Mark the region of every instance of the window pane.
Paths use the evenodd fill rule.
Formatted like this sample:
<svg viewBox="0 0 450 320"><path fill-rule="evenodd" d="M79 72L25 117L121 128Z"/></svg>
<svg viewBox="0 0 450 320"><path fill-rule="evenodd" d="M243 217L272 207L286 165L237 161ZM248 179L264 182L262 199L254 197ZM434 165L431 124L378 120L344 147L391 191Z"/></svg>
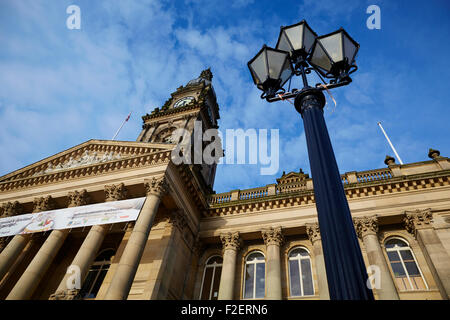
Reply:
<svg viewBox="0 0 450 320"><path fill-rule="evenodd" d="M414 261L414 259L412 255L412 252L409 250L401 250L400 252L401 256L404 260L405 261L410 260Z"/></svg>
<svg viewBox="0 0 450 320"><path fill-rule="evenodd" d="M255 253L250 254L247 259L247 261L253 261L260 260L264 261L264 255L262 253L258 252L253 252Z"/></svg>
<svg viewBox="0 0 450 320"><path fill-rule="evenodd" d="M219 287L222 268L220 267L216 267L215 272L213 285L213 289L212 293L211 300L217 300L218 296Z"/></svg>
<svg viewBox="0 0 450 320"><path fill-rule="evenodd" d="M388 241L387 240L385 247L388 248L393 248L395 246L402 247L406 247L408 246L405 242L398 239L392 239Z"/></svg>
<svg viewBox="0 0 450 320"><path fill-rule="evenodd" d="M245 283L244 298L253 298L253 292L254 272L254 264L247 264L246 266Z"/></svg>
<svg viewBox="0 0 450 320"><path fill-rule="evenodd" d="M99 270L94 270L90 269L88 273L82 287L80 291L80 294L82 298L94 298L89 295L90 292L89 292L92 286L98 271Z"/></svg>
<svg viewBox="0 0 450 320"><path fill-rule="evenodd" d="M405 266L408 272L408 275L413 276L420 276L420 273L415 262L413 261L411 262L405 262Z"/></svg>
<svg viewBox="0 0 450 320"><path fill-rule="evenodd" d="M401 263L391 263L391 264L395 277L405 277L406 275L405 271Z"/></svg>
<svg viewBox="0 0 450 320"><path fill-rule="evenodd" d="M201 296L201 300L209 300L210 291L211 287L212 280L213 268L209 267L210 268L205 268L205 274L203 284L202 292Z"/></svg>
<svg viewBox="0 0 450 320"><path fill-rule="evenodd" d="M254 298L264 298L265 294L265 263L259 263L257 264L256 265L256 297Z"/></svg>
<svg viewBox="0 0 450 320"><path fill-rule="evenodd" d="M289 262L290 282L291 296L300 296L301 294L301 286L299 272L298 260L290 260Z"/></svg>
<svg viewBox="0 0 450 320"><path fill-rule="evenodd" d="M391 262L400 261L400 259L398 253L399 252L394 251L390 251L388 252L387 253L388 257Z"/></svg>
<svg viewBox="0 0 450 320"><path fill-rule="evenodd" d="M305 257L309 257L309 253L304 249L300 248L297 248L293 250L292 249L289 255L289 257L298 257L296 256Z"/></svg>
<svg viewBox="0 0 450 320"><path fill-rule="evenodd" d="M108 269L102 269L94 285L92 290L91 291L91 295L96 296L107 273Z"/></svg>
<svg viewBox="0 0 450 320"><path fill-rule="evenodd" d="M302 259L301 262L302 279L304 290L304 295L312 295L314 294L312 278L310 260L308 259Z"/></svg>
<svg viewBox="0 0 450 320"><path fill-rule="evenodd" d="M222 264L223 260L221 257L217 256L213 257L212 257L208 260L207 264L210 265L212 265L214 263L218 264Z"/></svg>

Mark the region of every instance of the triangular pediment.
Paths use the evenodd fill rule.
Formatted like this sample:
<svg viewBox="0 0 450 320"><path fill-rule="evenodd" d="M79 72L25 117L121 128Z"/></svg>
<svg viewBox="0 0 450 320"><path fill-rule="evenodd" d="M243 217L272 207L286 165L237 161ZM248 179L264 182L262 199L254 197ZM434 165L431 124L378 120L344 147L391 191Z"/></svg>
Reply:
<svg viewBox="0 0 450 320"><path fill-rule="evenodd" d="M285 184L292 183L296 182L303 181L309 178L309 175L304 173L303 172L301 168L299 172L290 172L286 174L284 171L282 177L278 178L277 181L278 184Z"/></svg>
<svg viewBox="0 0 450 320"><path fill-rule="evenodd" d="M69 171L82 168L87 168L101 164L105 164L138 157L145 155L155 154L172 150L175 145L166 144L104 140L89 140L83 143L56 154L0 177L0 183L36 177L40 177L51 174Z"/></svg>

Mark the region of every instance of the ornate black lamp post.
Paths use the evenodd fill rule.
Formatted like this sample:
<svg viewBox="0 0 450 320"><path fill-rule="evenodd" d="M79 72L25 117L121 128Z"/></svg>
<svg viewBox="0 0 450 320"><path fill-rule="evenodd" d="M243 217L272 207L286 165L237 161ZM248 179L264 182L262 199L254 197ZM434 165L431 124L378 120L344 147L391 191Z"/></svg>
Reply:
<svg viewBox="0 0 450 320"><path fill-rule="evenodd" d="M295 108L301 115L303 120L314 187L314 191L326 267L330 298L334 300L348 299L363 300L374 300L373 295L367 284L368 277L353 224L348 204L323 115L325 100L322 90L335 88L351 83L350 74L357 70L354 60L360 46L343 29L318 37L304 20L297 24L281 28L279 37L275 50L264 45L261 50L248 64L254 82L263 92L261 97L269 102L273 102L295 97ZM286 92L283 86L293 75L302 76L303 88ZM321 79L325 78L330 79L328 83L318 84L314 87L308 85L307 75L315 71Z"/></svg>

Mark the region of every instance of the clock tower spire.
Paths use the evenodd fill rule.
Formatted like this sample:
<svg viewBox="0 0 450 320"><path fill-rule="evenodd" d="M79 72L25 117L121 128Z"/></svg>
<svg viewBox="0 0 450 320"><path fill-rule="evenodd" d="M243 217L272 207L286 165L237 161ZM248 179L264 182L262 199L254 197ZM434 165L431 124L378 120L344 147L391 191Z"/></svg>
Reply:
<svg viewBox="0 0 450 320"><path fill-rule="evenodd" d="M164 104L161 108L156 108L149 114L143 116L143 128L137 140L139 142L161 143L168 144L175 144L179 141L173 141L172 134L176 129L183 129L190 133L192 140L194 127L196 121L201 121L203 131L213 128L218 128L217 122L220 117L216 96L212 83L213 74L209 68L202 71L199 77L190 81L184 86L179 87ZM216 168L216 163L211 165L203 164L199 165L199 169L207 185L213 187Z"/></svg>

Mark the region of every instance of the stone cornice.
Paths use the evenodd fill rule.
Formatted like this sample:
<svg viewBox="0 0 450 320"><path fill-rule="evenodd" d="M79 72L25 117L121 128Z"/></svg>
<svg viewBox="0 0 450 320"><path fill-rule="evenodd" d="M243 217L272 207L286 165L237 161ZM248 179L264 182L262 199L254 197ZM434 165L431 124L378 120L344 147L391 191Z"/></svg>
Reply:
<svg viewBox="0 0 450 320"><path fill-rule="evenodd" d="M349 184L344 185L345 194L349 200L362 198L372 196L391 194L416 190L421 190L450 185L448 177L450 174L450 170L443 170L428 173L411 175L396 177L391 179ZM205 217L214 217L245 213L257 212L269 209L309 205L315 204L313 189L309 189L291 192L279 193L275 195L256 198L232 201L224 201L220 203L209 204L209 209L205 213Z"/></svg>
<svg viewBox="0 0 450 320"><path fill-rule="evenodd" d="M363 238L367 235L371 235L369 234L376 235L378 232L378 220L376 215L372 216L369 216L353 218L353 222L355 227L356 232L359 238Z"/></svg>
<svg viewBox="0 0 450 320"><path fill-rule="evenodd" d="M281 246L284 241L284 238L282 232L282 228L280 227L275 227L277 228L270 227L272 228L264 229L261 231L262 237L266 246L273 245Z"/></svg>
<svg viewBox="0 0 450 320"><path fill-rule="evenodd" d="M404 224L406 230L415 236L418 230L432 228L433 216L431 209L424 209L426 210L405 211Z"/></svg>

